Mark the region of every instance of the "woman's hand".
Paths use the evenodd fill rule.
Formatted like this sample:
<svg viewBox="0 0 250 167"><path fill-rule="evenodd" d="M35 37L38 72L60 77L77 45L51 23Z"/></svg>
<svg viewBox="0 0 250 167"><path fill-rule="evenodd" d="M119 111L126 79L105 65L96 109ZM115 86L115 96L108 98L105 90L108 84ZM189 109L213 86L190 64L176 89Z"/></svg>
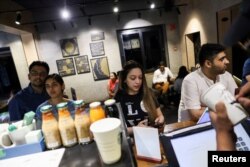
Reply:
<svg viewBox="0 0 250 167"><path fill-rule="evenodd" d="M142 127L148 127L148 119L143 119L145 120L140 121L137 126Z"/></svg>
<svg viewBox="0 0 250 167"><path fill-rule="evenodd" d="M159 116L155 119L155 123L156 125L160 125L164 123L164 117L165 116L161 115Z"/></svg>

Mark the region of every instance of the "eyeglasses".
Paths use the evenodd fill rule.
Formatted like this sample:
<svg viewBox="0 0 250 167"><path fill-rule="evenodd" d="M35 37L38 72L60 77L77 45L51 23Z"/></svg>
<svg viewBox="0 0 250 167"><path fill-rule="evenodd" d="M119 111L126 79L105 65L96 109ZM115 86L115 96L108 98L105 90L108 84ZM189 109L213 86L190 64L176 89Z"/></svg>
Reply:
<svg viewBox="0 0 250 167"><path fill-rule="evenodd" d="M47 74L46 72L40 72L34 71L30 71L30 74L33 76L40 76L44 77L48 75Z"/></svg>

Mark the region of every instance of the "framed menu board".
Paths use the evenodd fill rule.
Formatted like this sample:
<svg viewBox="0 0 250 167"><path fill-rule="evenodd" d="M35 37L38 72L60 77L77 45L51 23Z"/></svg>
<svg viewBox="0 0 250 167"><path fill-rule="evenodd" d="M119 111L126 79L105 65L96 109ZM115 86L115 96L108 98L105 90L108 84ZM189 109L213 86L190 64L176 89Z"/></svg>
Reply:
<svg viewBox="0 0 250 167"><path fill-rule="evenodd" d="M100 57L102 58L91 59L91 64L93 75L95 81L100 80L109 79L109 73L110 75L109 69L108 62L106 57Z"/></svg>
<svg viewBox="0 0 250 167"><path fill-rule="evenodd" d="M74 75L76 74L74 65L73 58L68 58L66 59L56 60L58 71L59 75L63 77L66 76Z"/></svg>
<svg viewBox="0 0 250 167"><path fill-rule="evenodd" d="M91 41L105 40L103 39L105 39L104 34L104 32L94 32L96 33L92 33L91 36Z"/></svg>
<svg viewBox="0 0 250 167"><path fill-rule="evenodd" d="M103 42L98 42L94 43L90 43L90 46L91 54L93 57L100 56L105 54L104 47L104 46Z"/></svg>
<svg viewBox="0 0 250 167"><path fill-rule="evenodd" d="M83 56L74 57L76 68L77 73L79 74L86 73L90 72L90 68L88 60L88 56L87 55L83 55Z"/></svg>
<svg viewBox="0 0 250 167"><path fill-rule="evenodd" d="M74 38L66 39L61 39L60 42L61 49L63 57L66 57L79 55L79 51L77 42L77 38L75 36Z"/></svg>

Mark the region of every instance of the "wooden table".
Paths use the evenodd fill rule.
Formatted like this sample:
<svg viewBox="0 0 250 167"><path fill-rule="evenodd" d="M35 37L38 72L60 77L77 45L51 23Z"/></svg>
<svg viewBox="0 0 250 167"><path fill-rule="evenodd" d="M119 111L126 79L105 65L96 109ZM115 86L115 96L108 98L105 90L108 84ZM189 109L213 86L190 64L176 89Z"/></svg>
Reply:
<svg viewBox="0 0 250 167"><path fill-rule="evenodd" d="M182 121L184 122L179 122L165 125L164 129L165 130L163 131L168 133L175 130L191 126L196 124L195 122L191 121ZM161 165L163 166L167 166L168 162L164 154L163 148L161 146L161 151L163 159L161 163L160 164L158 163L154 163L143 160L140 160L136 158L137 164L138 167L153 167L158 165L161 166ZM134 146L133 148L134 154L136 154L136 150Z"/></svg>

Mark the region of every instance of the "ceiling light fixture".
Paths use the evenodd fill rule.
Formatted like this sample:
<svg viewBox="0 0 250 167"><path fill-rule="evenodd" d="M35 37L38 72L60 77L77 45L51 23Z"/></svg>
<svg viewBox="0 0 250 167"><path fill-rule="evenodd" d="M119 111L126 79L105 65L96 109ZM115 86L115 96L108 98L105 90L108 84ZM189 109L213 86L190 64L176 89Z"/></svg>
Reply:
<svg viewBox="0 0 250 167"><path fill-rule="evenodd" d="M150 4L150 9L154 9L155 8L155 4L156 3L152 2Z"/></svg>
<svg viewBox="0 0 250 167"><path fill-rule="evenodd" d="M21 23L21 12L17 11L19 12L16 12L16 17L15 24L20 25Z"/></svg>
<svg viewBox="0 0 250 167"><path fill-rule="evenodd" d="M116 13L120 12L119 11L119 8L117 4L118 4L119 0L114 0L113 12Z"/></svg>
<svg viewBox="0 0 250 167"><path fill-rule="evenodd" d="M119 11L119 9L117 5L116 4L113 8L113 12L116 13L120 12Z"/></svg>
<svg viewBox="0 0 250 167"><path fill-rule="evenodd" d="M65 8L61 10L61 15L63 19L67 19L70 18L70 12Z"/></svg>

